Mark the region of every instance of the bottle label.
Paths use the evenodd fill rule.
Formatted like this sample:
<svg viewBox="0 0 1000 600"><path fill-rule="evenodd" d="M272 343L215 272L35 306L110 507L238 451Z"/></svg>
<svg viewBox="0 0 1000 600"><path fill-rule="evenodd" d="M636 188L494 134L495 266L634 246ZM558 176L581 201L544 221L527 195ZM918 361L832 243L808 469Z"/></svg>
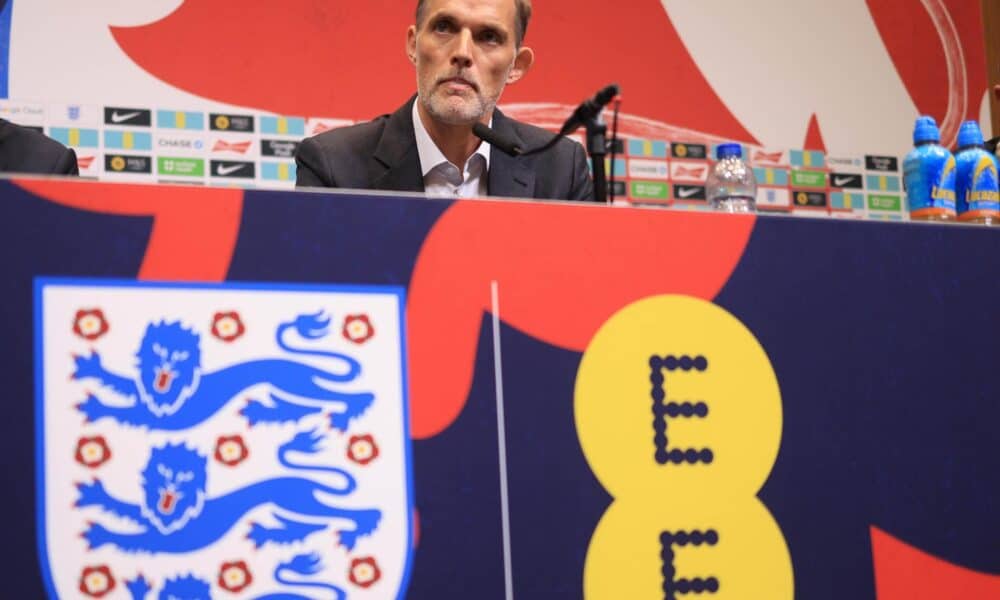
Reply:
<svg viewBox="0 0 1000 600"><path fill-rule="evenodd" d="M970 220L983 217L994 217L1000 214L1000 191L998 191L998 176L996 164L991 156L985 153L976 160L973 168L968 176L967 184L964 188L964 194L958 200L959 220Z"/></svg>
<svg viewBox="0 0 1000 600"><path fill-rule="evenodd" d="M955 214L956 206L956 159L949 154L944 160L907 160L904 168L908 203L911 217L924 217L935 214Z"/></svg>

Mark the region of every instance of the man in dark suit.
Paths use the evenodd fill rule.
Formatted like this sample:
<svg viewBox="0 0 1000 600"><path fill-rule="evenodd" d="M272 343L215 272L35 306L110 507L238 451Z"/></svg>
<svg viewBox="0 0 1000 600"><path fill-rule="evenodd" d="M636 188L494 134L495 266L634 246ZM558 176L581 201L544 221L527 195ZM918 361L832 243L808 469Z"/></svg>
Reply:
<svg viewBox="0 0 1000 600"><path fill-rule="evenodd" d="M429 195L453 197L485 196L593 200L593 188L583 147L565 138L547 152L527 157L510 157L472 134L472 125L482 123L524 148L539 147L553 137L550 132L509 119L494 107L505 86L520 80L533 64L533 51L521 44L531 15L531 0L417 0L416 23L407 30L407 55L416 68L418 94L394 113L363 124L332 130L302 141L297 153L297 187L333 187L423 192Z"/></svg>
<svg viewBox="0 0 1000 600"><path fill-rule="evenodd" d="M76 153L74 151L34 130L0 119L0 172L9 173L22 173L56 175L79 175Z"/></svg>

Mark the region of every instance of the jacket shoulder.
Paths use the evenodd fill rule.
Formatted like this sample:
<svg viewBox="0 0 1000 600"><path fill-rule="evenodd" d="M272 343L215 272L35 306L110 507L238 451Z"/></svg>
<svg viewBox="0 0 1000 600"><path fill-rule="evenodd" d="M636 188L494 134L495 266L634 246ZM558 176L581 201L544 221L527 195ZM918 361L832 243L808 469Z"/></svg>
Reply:
<svg viewBox="0 0 1000 600"><path fill-rule="evenodd" d="M4 161L10 170L28 173L57 173L60 163L70 151L64 145L32 129L20 126L10 122L4 121L0 125L0 151L3 155Z"/></svg>
<svg viewBox="0 0 1000 600"><path fill-rule="evenodd" d="M324 153L337 156L344 154L370 156L377 145L390 115L382 115L374 120L329 130L306 139L303 143L309 143L319 147Z"/></svg>

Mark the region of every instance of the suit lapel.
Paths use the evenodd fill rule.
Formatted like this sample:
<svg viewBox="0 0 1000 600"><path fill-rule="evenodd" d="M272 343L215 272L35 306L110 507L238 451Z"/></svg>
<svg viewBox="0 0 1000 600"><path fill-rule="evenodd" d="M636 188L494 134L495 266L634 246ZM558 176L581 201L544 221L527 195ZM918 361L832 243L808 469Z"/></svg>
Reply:
<svg viewBox="0 0 1000 600"><path fill-rule="evenodd" d="M374 162L371 177L371 188L397 191L424 192L424 187L418 151L416 145L412 119L412 108L416 96L389 117L373 156Z"/></svg>
<svg viewBox="0 0 1000 600"><path fill-rule="evenodd" d="M534 192L535 172L528 167L525 159L510 156L496 148L490 148L490 162L488 178L488 195L495 196L525 198L533 198ZM514 141L523 147L523 142L513 126L512 122L497 109L493 116L493 129L505 137Z"/></svg>

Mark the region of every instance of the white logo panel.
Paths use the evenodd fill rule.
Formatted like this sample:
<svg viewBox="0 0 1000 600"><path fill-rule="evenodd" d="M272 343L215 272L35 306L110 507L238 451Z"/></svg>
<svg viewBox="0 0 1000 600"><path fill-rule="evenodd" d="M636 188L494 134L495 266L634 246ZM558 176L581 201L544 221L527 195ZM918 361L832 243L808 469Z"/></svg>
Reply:
<svg viewBox="0 0 1000 600"><path fill-rule="evenodd" d="M412 498L402 323L403 292L395 288L344 288L329 286L200 285L44 280L36 284L38 463L39 513L44 574L52 598L251 597L282 593L288 597L389 598L403 595L411 560Z"/></svg>

